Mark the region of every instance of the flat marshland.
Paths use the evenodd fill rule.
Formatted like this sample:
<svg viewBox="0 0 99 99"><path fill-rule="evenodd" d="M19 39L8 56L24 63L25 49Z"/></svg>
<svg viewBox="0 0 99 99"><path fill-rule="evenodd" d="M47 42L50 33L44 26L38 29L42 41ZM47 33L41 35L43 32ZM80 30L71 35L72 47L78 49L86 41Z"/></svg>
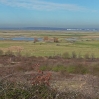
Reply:
<svg viewBox="0 0 99 99"><path fill-rule="evenodd" d="M0 30L0 99L99 99L99 32L97 31L38 31L12 30Z"/></svg>
<svg viewBox="0 0 99 99"><path fill-rule="evenodd" d="M60 55L66 52L68 52L70 55L71 57L71 53L74 52L78 55L80 54L82 58L86 54L94 54L95 57L99 57L99 33L97 32L93 32L85 31L87 32L81 31L17 31L19 30L15 31L11 30L13 31L0 31L0 39L1 37L0 44L0 49L3 49L5 51L10 48L14 46L20 46L23 50L22 49L22 54L25 55L26 53L31 56L53 56L58 54ZM34 42L33 40L22 40L22 37L23 38L34 38L41 39L41 40L35 43ZM57 43L53 41L53 38L57 38L59 42ZM17 40L18 39L12 40L14 38L21 38L21 39ZM43 39L47 37L47 40L45 40ZM13 51L15 50L13 49L12 49ZM1 40L4 39L6 40Z"/></svg>

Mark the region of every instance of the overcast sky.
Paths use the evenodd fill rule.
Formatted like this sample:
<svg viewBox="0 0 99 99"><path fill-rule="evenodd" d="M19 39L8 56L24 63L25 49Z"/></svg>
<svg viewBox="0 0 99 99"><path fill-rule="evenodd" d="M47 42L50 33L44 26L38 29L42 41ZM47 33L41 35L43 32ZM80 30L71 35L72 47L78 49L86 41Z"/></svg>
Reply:
<svg viewBox="0 0 99 99"><path fill-rule="evenodd" d="M99 0L0 0L0 27L55 27L72 28L99 28Z"/></svg>

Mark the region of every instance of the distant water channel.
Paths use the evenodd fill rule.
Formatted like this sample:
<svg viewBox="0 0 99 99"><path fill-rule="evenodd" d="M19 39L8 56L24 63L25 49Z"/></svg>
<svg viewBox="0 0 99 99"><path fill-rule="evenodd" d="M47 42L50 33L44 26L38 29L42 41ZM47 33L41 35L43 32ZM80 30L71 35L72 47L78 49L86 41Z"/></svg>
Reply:
<svg viewBox="0 0 99 99"><path fill-rule="evenodd" d="M28 37L16 37L12 38L0 38L0 40L7 40L20 41L34 41L34 38ZM42 41L44 39L40 38L36 38L39 40L37 41Z"/></svg>

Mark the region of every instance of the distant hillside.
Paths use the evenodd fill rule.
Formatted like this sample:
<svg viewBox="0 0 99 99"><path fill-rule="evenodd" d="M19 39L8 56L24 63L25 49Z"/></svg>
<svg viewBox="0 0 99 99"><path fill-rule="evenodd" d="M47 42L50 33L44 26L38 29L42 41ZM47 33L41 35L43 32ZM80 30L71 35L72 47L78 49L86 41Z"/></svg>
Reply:
<svg viewBox="0 0 99 99"><path fill-rule="evenodd" d="M19 27L15 28L9 27L11 28L6 27L2 27L1 29L0 27L0 30L55 30L68 31L99 31L99 29L97 28L61 28L47 27Z"/></svg>

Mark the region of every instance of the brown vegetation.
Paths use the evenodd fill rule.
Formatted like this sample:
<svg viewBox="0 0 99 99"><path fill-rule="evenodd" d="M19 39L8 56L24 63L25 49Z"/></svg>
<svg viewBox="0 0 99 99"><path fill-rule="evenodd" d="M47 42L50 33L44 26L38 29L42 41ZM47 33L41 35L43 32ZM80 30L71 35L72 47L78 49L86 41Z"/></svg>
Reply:
<svg viewBox="0 0 99 99"><path fill-rule="evenodd" d="M10 96L12 92L15 96L16 95L17 99L23 99L23 95L24 96L30 95L25 99L39 99L44 96L46 97L42 99L47 99L47 97L49 97L48 99L90 99L99 98L98 91L99 93L99 83L98 85L99 79L99 73L98 71L99 59L93 58L75 58L75 56L74 51L72 54L74 55L73 58L63 58L58 56L50 57L37 57L33 56L31 57L27 57L11 55L0 55L0 84L1 82L0 89L2 86L0 93L2 92L3 94L1 96L6 92L5 95L5 97L10 94ZM11 98L6 98L8 99L15 99L13 95L9 97ZM31 91L35 90L34 93L36 94L29 94L29 92L33 92ZM20 97L18 97L17 92L18 91L20 95ZM12 87L16 88L15 89L11 91ZM20 93L21 91L26 94L24 94ZM36 93L37 89L39 91ZM1 99L5 99L5 98L0 98ZM25 90L23 89L21 88L25 88ZM32 98L35 97L37 98ZM75 98L70 98L73 97ZM5 88L6 86L6 90ZM9 88L10 86L10 90ZM4 88L4 92L3 90ZM50 93L50 97L49 95Z"/></svg>

